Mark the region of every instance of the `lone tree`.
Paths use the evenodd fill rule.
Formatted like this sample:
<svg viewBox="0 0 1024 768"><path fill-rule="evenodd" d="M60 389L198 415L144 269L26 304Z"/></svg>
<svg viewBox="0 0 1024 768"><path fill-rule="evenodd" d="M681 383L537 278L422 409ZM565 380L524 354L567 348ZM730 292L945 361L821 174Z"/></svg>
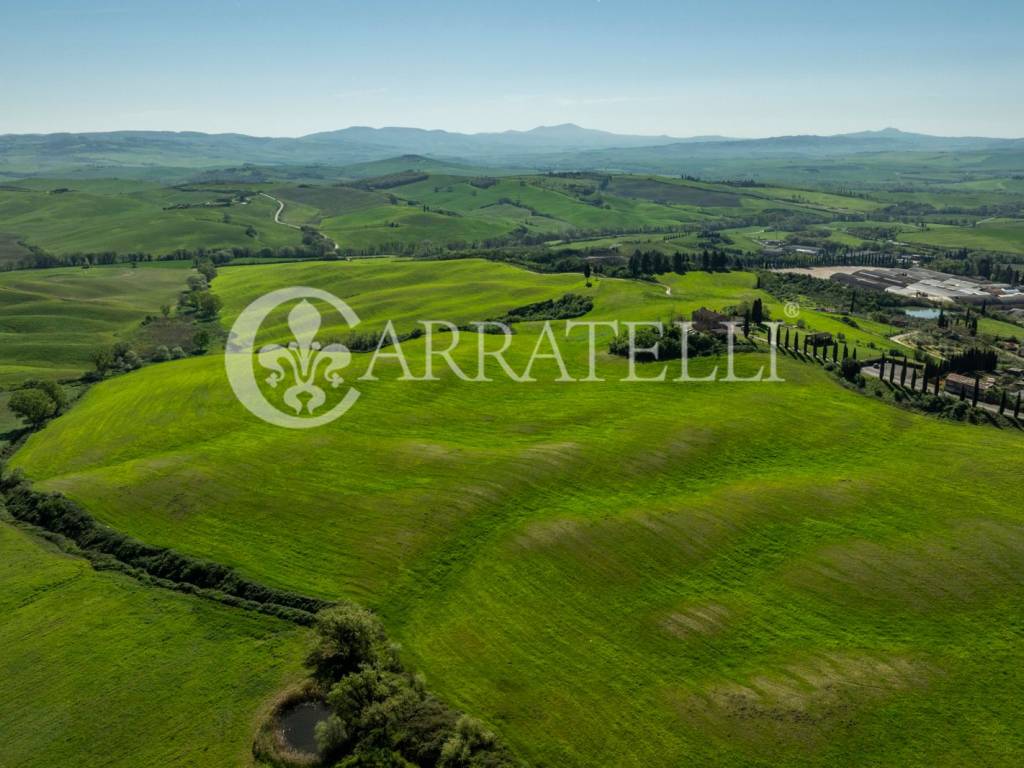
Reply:
<svg viewBox="0 0 1024 768"><path fill-rule="evenodd" d="M33 388L20 390L14 393L8 402L8 406L11 411L22 418L35 428L41 426L47 419L56 414L57 410L57 405L49 395L42 390Z"/></svg>
<svg viewBox="0 0 1024 768"><path fill-rule="evenodd" d="M101 349L92 354L92 361L99 376L102 377L113 367L114 361L113 355L109 349Z"/></svg>
<svg viewBox="0 0 1024 768"><path fill-rule="evenodd" d="M591 267L589 262L585 261L583 265L583 274L586 280L589 282L592 272Z"/></svg>

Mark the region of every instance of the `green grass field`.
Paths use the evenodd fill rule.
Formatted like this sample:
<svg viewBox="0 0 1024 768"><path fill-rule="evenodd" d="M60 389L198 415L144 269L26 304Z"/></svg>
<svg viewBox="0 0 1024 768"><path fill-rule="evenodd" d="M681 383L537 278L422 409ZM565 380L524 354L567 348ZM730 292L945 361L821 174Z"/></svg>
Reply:
<svg viewBox="0 0 1024 768"><path fill-rule="evenodd" d="M76 407L30 439L13 461L44 488L65 492L109 524L149 542L216 559L268 584L328 597L351 597L378 610L409 661L442 696L494 726L531 766L966 765L983 755L994 765L1024 761L1024 715L1018 701L1024 673L1024 522L1016 504L1021 464L1018 433L940 422L844 390L817 366L779 359L783 383L624 383L625 361L606 355L607 331L597 342L604 383L557 383L550 361L535 369L536 383L401 382L378 371L381 381L356 383L363 397L343 419L319 430L289 431L265 425L236 403L216 355L154 366L94 386ZM405 329L417 318L483 319L525 302L587 290L576 275L539 275L483 262L376 261L223 269L214 286L225 299L225 324L250 300L270 288L299 284L335 290L374 328L393 315ZM670 277L672 296L660 284L595 280L593 320L659 320L704 305L717 308L759 295L749 274ZM537 326L520 327L508 359L520 371L533 347ZM571 370L584 375L585 335L562 345ZM422 370L423 340L405 343L414 370ZM744 356L742 373L768 360L761 354ZM471 368L476 339L455 360ZM723 361L704 360L693 365L696 375ZM833 319L807 312L811 326Z"/></svg>
<svg viewBox="0 0 1024 768"><path fill-rule="evenodd" d="M22 768L50 768L56 765L139 768L181 765L218 767L251 765L251 738L270 700L283 687L302 677L301 662L307 640L303 631L280 620L142 584L120 574L94 571L85 560L66 555L6 522L0 521L0 605L4 618L0 625L0 675L4 690L0 710L4 734L0 765Z"/></svg>
<svg viewBox="0 0 1024 768"><path fill-rule="evenodd" d="M1019 254L1024 254L1024 221L1012 219L996 219L982 222L975 227L962 227L933 224L924 231L904 232L899 236L902 241L910 243L919 243L947 247L951 249L964 248Z"/></svg>
<svg viewBox="0 0 1024 768"><path fill-rule="evenodd" d="M179 291L184 290L189 268L187 261L138 266L117 266L1 272L0 280L0 388L13 386L29 378L62 378L78 376L92 367L91 353L127 336L146 314L159 315L161 304L174 305Z"/></svg>

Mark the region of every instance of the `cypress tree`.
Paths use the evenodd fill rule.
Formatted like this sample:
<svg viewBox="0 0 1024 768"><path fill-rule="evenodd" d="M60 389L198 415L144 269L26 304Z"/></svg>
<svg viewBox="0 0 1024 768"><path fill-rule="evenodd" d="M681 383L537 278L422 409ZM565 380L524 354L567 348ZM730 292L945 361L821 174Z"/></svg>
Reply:
<svg viewBox="0 0 1024 768"><path fill-rule="evenodd" d="M1019 415L1020 410L1022 401L1022 394L1019 390L1018 393L1014 413L1014 418L1017 419Z"/></svg>
<svg viewBox="0 0 1024 768"><path fill-rule="evenodd" d="M1003 415L1005 410L1006 402L1006 392L1004 389L1001 394L1001 398L999 410L999 415Z"/></svg>
<svg viewBox="0 0 1024 768"><path fill-rule="evenodd" d="M916 386L918 371L919 370L915 367L912 372L912 376L911 383L910 387L912 391L916 391L917 385Z"/></svg>
<svg viewBox="0 0 1024 768"><path fill-rule="evenodd" d="M974 383L974 388L972 400L972 407L976 407L978 402L980 383L980 378L976 375Z"/></svg>
<svg viewBox="0 0 1024 768"><path fill-rule="evenodd" d="M844 341L843 349L843 353L842 358L844 361L848 359L849 355L849 351L848 346Z"/></svg>
<svg viewBox="0 0 1024 768"><path fill-rule="evenodd" d="M832 355L832 361L837 363L838 357L838 341L835 341L833 346Z"/></svg>
<svg viewBox="0 0 1024 768"><path fill-rule="evenodd" d="M878 364L879 366L879 379L882 380L884 379L885 369L885 355L883 351Z"/></svg>

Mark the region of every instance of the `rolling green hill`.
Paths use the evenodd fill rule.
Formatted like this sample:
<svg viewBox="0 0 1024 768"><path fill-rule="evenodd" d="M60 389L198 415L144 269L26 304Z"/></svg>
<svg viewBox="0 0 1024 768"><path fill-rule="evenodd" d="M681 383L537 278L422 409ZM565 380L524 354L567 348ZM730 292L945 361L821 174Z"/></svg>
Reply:
<svg viewBox="0 0 1024 768"><path fill-rule="evenodd" d="M881 230L905 230L907 247L935 246L1020 253L1024 198L1011 177L983 186L960 177L909 179L897 188L871 182L806 183L805 188L751 182L719 183L652 175L587 172L505 175L483 168L405 156L360 166L358 178L329 174L310 179L311 169L298 167L229 169L204 173L203 180L167 186L154 182L117 179L24 179L0 186L0 268L30 265L29 245L55 257L84 252L163 255L178 250L245 249L245 258L321 256L314 235L299 228L315 227L347 257L384 254L449 255L469 250L521 247L606 248L624 253L645 245L664 252L698 252L709 244L698 240L702 230L721 231L731 240L720 243L734 256L755 255L763 248L754 236L769 233L781 240L832 230L828 245L879 250L892 238ZM861 237L846 233L859 227L879 232Z"/></svg>
<svg viewBox="0 0 1024 768"><path fill-rule="evenodd" d="M91 356L94 352L126 337L147 314L158 315L162 304L174 305L190 271L186 262L167 262L136 267L117 266L0 272L0 388L17 384L29 378L61 378L76 377L92 367Z"/></svg>
<svg viewBox="0 0 1024 768"><path fill-rule="evenodd" d="M152 183L117 180L36 180L0 187L0 231L16 234L27 243L57 254L81 252L143 252L162 254L182 249L233 247L274 248L300 244L300 235L296 230L273 222L276 204L262 196L253 196L243 204L236 200L228 206L217 204L219 200L229 200L235 195L221 187L163 187Z"/></svg>
<svg viewBox="0 0 1024 768"><path fill-rule="evenodd" d="M44 488L66 492L106 523L149 542L216 559L268 584L326 597L351 597L379 611L406 658L448 701L486 720L533 766L878 765L961 766L983 754L1000 765L1024 760L1018 691L1023 681L1024 521L1013 503L1020 482L1019 435L920 417L843 389L819 367L781 358L782 383L625 383L626 363L605 353L609 336L600 332L602 383L558 383L550 360L535 369L536 382L396 382L396 366L384 364L379 381L354 382L363 397L342 420L313 431L287 431L258 422L235 401L216 355L153 366L94 386L74 409L31 438L13 462ZM271 288L304 283L336 291L374 328L391 316L408 329L416 318L476 319L569 290L594 297L593 320L663 320L703 305L718 309L760 295L747 274L673 276L667 286L598 278L589 290L576 275L541 275L476 261L416 263L377 261L223 269L216 282L227 325L245 303ZM520 325L508 360L522 371L538 331ZM562 344L570 369L585 373L585 334ZM413 370L422 370L423 340L405 342ZM475 338L454 356L467 369L476 361ZM742 356L742 374L767 361L757 354ZM696 361L695 375L723 361Z"/></svg>

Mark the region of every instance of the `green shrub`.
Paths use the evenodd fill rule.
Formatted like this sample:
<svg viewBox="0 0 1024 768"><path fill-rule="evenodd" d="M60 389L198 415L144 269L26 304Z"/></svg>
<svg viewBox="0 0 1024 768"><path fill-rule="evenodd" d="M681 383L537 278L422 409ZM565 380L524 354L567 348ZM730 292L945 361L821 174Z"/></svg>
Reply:
<svg viewBox="0 0 1024 768"><path fill-rule="evenodd" d="M49 418L56 414L57 410L56 404L46 392L38 389L23 389L13 393L8 402L8 407L10 411L19 416L34 427L39 427Z"/></svg>
<svg viewBox="0 0 1024 768"><path fill-rule="evenodd" d="M337 680L359 669L362 665L375 664L386 657L380 650L386 646L386 637L379 619L367 610L353 605L342 605L321 612L316 619L315 627L316 643L307 661L314 669L317 676L328 681Z"/></svg>

